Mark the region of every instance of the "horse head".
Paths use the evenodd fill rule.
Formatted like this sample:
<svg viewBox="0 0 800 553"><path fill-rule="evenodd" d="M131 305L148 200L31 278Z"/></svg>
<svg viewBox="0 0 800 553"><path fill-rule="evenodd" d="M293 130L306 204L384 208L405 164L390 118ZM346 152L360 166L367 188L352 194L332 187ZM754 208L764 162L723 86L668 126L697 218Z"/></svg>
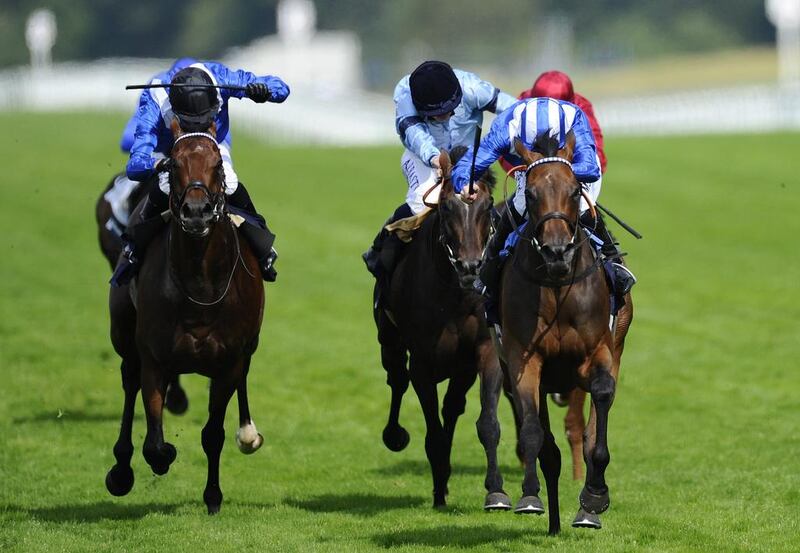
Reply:
<svg viewBox="0 0 800 553"><path fill-rule="evenodd" d="M172 131L175 139L170 158L166 161L165 170L169 172L170 192L170 211L182 230L189 235L198 238L207 236L213 226L221 217L225 201L223 161L215 136L216 127L213 123L207 132L183 133L176 120L172 122Z"/></svg>
<svg viewBox="0 0 800 553"><path fill-rule="evenodd" d="M572 170L571 161L575 143L574 133L570 132L567 136L563 147L559 148L558 137L543 133L536 138L532 150L527 148L519 139L515 139L515 151L527 165L525 172L526 183L525 198L529 221L529 227L526 232L531 242L544 260L546 269L551 278L562 278L568 274L576 249L578 230L579 205L582 189Z"/></svg>
<svg viewBox="0 0 800 553"><path fill-rule="evenodd" d="M488 240L493 230L491 213L493 206L491 193L494 183L494 176L489 171L474 185L478 197L472 201L465 201L460 194L455 193L451 177L452 165L465 153L466 148L460 147L455 149L449 154L442 152L439 159L443 177L443 181L438 204L440 241L447 253L449 261L455 270L461 287L465 289L471 289L477 275Z"/></svg>

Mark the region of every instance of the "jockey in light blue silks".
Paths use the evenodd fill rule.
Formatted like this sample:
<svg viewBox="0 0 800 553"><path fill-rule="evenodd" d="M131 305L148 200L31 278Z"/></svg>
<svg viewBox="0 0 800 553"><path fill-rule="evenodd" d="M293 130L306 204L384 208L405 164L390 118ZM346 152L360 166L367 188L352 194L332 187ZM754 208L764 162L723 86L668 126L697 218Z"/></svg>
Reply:
<svg viewBox="0 0 800 553"><path fill-rule="evenodd" d="M548 98L531 98L520 101L495 119L489 132L481 142L477 153L474 174L477 179L494 161L503 156L514 166L525 164L515 153L515 140L518 139L531 150L537 137L543 134L559 138L559 149L564 147L567 135L570 131L574 133L575 143L571 164L573 173L593 202L599 197L602 179L600 166L592 131L587 118L579 107L569 102ZM491 296L495 296L498 290L501 260L499 255L513 227L510 217L513 211L518 221L528 218L525 199L526 175L525 171L516 171L517 186L514 196L508 203L508 216L502 217L496 232L488 244L480 274L475 287ZM625 295L636 282L635 276L621 263L621 253L599 214L596 221L592 216L585 198L580 198L580 223L602 241L600 252L609 262L614 279L614 291L621 296ZM452 178L455 191L459 192L469 184L472 153L472 147L453 168Z"/></svg>
<svg viewBox="0 0 800 553"><path fill-rule="evenodd" d="M138 270L139 261L147 244L164 226L160 214L168 209L169 181L160 164L170 153L174 140L171 128L172 121L176 119L183 132L207 132L214 122L216 126L216 138L222 158L225 177L224 185L228 206L239 211L248 222L239 227L253 248L265 280L274 281L277 274L273 266L277 256L273 246L275 236L267 229L264 219L256 211L248 193L234 171L230 154L231 137L229 131L228 100L232 97L241 99L245 96L258 103L269 102L282 103L289 94L289 88L280 78L273 76L259 76L243 70L232 70L217 62L195 62L183 68L175 68L151 80L152 84L170 83L185 85L180 87L146 89L141 95L136 116L136 128L126 175L132 180L140 182L159 174L159 185L153 187L142 209L141 218L142 222L123 236L126 242L124 250L111 281L112 285L125 284ZM211 85L229 85L246 87L242 90L208 87Z"/></svg>
<svg viewBox="0 0 800 553"><path fill-rule="evenodd" d="M467 146L473 143L477 125L482 121L484 111L500 113L518 101L472 73L456 69L441 61L426 61L400 80L394 91L396 129L405 150L401 158L401 169L408 183L406 199L383 226L418 213L424 209L423 196L433 188L426 201L436 203L438 196L437 182L441 174L439 163L440 148L449 151L458 146ZM387 278L393 269L402 243L395 235L382 228L368 251L362 254L368 269L377 278Z"/></svg>

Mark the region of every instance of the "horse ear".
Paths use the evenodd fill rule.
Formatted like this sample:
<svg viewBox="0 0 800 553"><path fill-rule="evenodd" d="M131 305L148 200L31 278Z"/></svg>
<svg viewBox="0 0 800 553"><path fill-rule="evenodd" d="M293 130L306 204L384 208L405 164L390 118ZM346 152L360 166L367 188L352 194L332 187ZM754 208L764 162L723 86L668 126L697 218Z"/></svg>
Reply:
<svg viewBox="0 0 800 553"><path fill-rule="evenodd" d="M563 158L571 162L574 151L576 138L572 130L566 135L565 146L559 150L558 155Z"/></svg>
<svg viewBox="0 0 800 553"><path fill-rule="evenodd" d="M173 118L170 124L170 128L174 138L177 138L183 134L184 134L176 117L173 117Z"/></svg>
<svg viewBox="0 0 800 553"><path fill-rule="evenodd" d="M442 170L442 173L445 177L449 176L451 168L451 163L449 154L442 148L439 155L439 164Z"/></svg>
<svg viewBox="0 0 800 553"><path fill-rule="evenodd" d="M215 121L212 121L211 125L210 126L207 131L210 134L215 138L216 138L217 127Z"/></svg>
<svg viewBox="0 0 800 553"><path fill-rule="evenodd" d="M514 139L514 145L515 151L520 158L528 164L532 163L532 157L534 152L528 149L518 137Z"/></svg>

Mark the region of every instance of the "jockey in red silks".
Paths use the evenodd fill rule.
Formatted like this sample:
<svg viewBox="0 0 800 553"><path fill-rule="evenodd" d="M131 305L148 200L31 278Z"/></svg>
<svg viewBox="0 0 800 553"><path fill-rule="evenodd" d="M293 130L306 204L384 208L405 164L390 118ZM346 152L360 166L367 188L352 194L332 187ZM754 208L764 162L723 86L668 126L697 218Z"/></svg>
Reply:
<svg viewBox="0 0 800 553"><path fill-rule="evenodd" d="M606 173L607 159L604 152L603 135L590 101L582 95L575 93L572 81L568 75L560 71L552 70L543 73L537 78L532 87L521 92L518 96L519 100L540 97L548 97L569 102L578 106L586 116L591 127L597 152L600 161L601 173ZM500 161L505 171L511 170L512 165L502 157Z"/></svg>

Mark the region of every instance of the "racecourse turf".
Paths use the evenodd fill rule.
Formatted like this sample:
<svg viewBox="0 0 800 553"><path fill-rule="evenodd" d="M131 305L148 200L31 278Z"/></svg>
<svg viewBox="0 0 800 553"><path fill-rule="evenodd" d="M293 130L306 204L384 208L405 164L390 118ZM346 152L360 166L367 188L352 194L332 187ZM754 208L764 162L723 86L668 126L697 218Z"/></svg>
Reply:
<svg viewBox="0 0 800 553"><path fill-rule="evenodd" d="M134 429L136 483L129 496L114 499L103 487L118 429L122 398L117 359L108 339L107 288L109 270L98 249L92 206L104 184L125 162L116 145L125 116L95 114L2 114L0 205L0 551L192 551L610 551L797 551L800 546L800 266L797 242L800 231L797 134L676 138L608 138L609 167L601 200L646 236L640 242L616 228L636 276L634 323L629 335L608 434L612 460L607 473L612 501L600 531L571 529L581 483L572 482L565 439L556 432L564 457L561 484L562 535L548 538L546 518L482 513L484 456L473 426L479 411L477 386L472 389L454 441L448 509L431 509L431 480L424 452L424 425L414 392L407 393L401 419L412 435L408 449L392 454L380 442L389 399L370 310L372 280L359 258L383 220L404 197L398 146L372 149L282 148L235 136L236 169L278 235L279 283L267 286L266 316L249 383L252 413L266 444L254 456L243 456L235 447L236 407L230 404L220 480L225 497L220 515L208 517L202 499L207 464L199 441L208 391L205 378L185 377L191 404L187 415L165 417L165 436L177 446L179 456L166 476L154 476L140 454L145 425L139 403ZM513 427L507 404L502 400L500 460L511 498L520 497L521 471L513 452ZM550 411L559 429L563 410Z"/></svg>

